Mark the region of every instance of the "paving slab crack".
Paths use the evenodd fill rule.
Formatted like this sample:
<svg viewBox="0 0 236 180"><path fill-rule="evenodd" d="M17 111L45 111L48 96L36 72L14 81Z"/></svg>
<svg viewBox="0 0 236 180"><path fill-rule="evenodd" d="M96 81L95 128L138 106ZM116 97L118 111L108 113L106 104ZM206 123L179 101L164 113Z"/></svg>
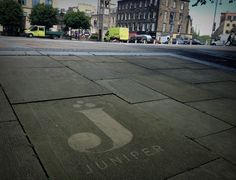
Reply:
<svg viewBox="0 0 236 180"><path fill-rule="evenodd" d="M40 165L45 175L48 179L50 179L49 176L49 175L40 158L35 148L34 147L33 143L31 141L29 136L28 136L26 131L23 125L18 117L17 113L16 112L13 107L13 104L10 103L10 100L5 90L4 89L3 87L2 90L9 104L10 105L14 115L15 115L16 119L16 120L19 124L23 132L24 133L27 140L32 150Z"/></svg>
<svg viewBox="0 0 236 180"><path fill-rule="evenodd" d="M187 172L192 170L200 168L200 167L212 162L216 161L222 158L218 157L214 159L213 159L202 164L198 166L186 169L186 170L175 174L175 175L170 176L164 179L167 180L176 176Z"/></svg>

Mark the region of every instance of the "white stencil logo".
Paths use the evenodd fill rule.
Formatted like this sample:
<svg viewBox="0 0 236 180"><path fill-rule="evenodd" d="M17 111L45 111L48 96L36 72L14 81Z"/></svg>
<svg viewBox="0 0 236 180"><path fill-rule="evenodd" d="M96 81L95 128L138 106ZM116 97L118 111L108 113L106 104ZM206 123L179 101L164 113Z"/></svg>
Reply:
<svg viewBox="0 0 236 180"><path fill-rule="evenodd" d="M90 103L86 103L85 105L83 101L78 101L76 102L78 103L73 105L74 108L78 108L82 107L83 104L85 106L89 109L85 110L77 111L84 115L92 122L111 139L113 144L111 148L104 151L102 152L105 152L120 148L125 145L129 143L132 139L133 137L132 133L109 115L105 112L104 113L103 108L98 108L94 107L97 105ZM101 138L94 134L89 132L84 132L82 133L78 133L73 135L68 139L68 143L72 149L82 152L94 152L94 149L102 143Z"/></svg>

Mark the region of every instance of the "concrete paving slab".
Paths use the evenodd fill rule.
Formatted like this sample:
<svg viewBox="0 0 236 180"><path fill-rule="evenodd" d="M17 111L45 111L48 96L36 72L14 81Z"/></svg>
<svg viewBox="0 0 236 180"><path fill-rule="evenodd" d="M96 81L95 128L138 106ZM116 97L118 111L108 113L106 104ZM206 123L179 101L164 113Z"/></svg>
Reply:
<svg viewBox="0 0 236 180"><path fill-rule="evenodd" d="M136 103L150 101L164 99L168 98L167 97L161 94L136 82L128 79L116 79L112 80L105 80L97 81L99 84L105 87L118 96L126 101L130 103Z"/></svg>
<svg viewBox="0 0 236 180"><path fill-rule="evenodd" d="M0 158L1 162L0 167L0 176L2 180L30 180L34 179L41 180L47 180L47 178L35 155L22 130L20 126L17 121L13 122L8 122L0 123Z"/></svg>
<svg viewBox="0 0 236 180"><path fill-rule="evenodd" d="M0 51L0 57L1 55L0 59L4 56L23 56L27 54L23 51Z"/></svg>
<svg viewBox="0 0 236 180"><path fill-rule="evenodd" d="M147 74L152 72L146 69L127 63L97 63L87 62L63 61L62 63L67 66L79 73L85 76L90 79L95 80L110 79L119 78L128 77L132 74Z"/></svg>
<svg viewBox="0 0 236 180"><path fill-rule="evenodd" d="M218 118L235 126L236 126L236 100L231 99L227 99L223 98L225 99L220 99L204 101L196 102L192 103L188 103L188 105L200 110L200 111L205 112L208 114L213 115L213 116Z"/></svg>
<svg viewBox="0 0 236 180"><path fill-rule="evenodd" d="M114 63L112 62L117 63L124 63L125 61L118 58L119 57L105 56L91 56L93 57L89 56L91 57L87 57L87 60L91 62L95 62L100 63L98 62L103 63Z"/></svg>
<svg viewBox="0 0 236 180"><path fill-rule="evenodd" d="M40 56L41 54L39 52L35 51L25 51L26 56Z"/></svg>
<svg viewBox="0 0 236 180"><path fill-rule="evenodd" d="M206 164L198 168L185 172L181 174L167 179L170 180L200 180L198 179L205 180L235 180L236 178L236 166L235 166L228 162L222 159L219 159L212 162Z"/></svg>
<svg viewBox="0 0 236 180"><path fill-rule="evenodd" d="M28 69L14 69L3 72L0 72L0 81L6 92L12 104L13 103L17 103L55 99L67 98L94 95L106 94L110 92L97 84L86 79L74 72L66 68L32 68Z"/></svg>
<svg viewBox="0 0 236 180"><path fill-rule="evenodd" d="M208 99L212 99L222 97L221 95L213 93L209 91L201 89L192 85L161 74L156 73L155 75L147 75L149 76L143 75L132 75L132 79L148 87L157 91L162 94L170 97L182 102L188 102L204 100Z"/></svg>
<svg viewBox="0 0 236 180"><path fill-rule="evenodd" d="M119 56L119 60L120 59L128 61L132 60L132 61L136 60L141 61L139 60L154 61L165 62L179 64L192 63L192 62L185 59L177 58L172 56L164 55L158 55L156 56Z"/></svg>
<svg viewBox="0 0 236 180"><path fill-rule="evenodd" d="M205 69L201 70L185 69L175 69L171 70L159 70L159 72L160 72L171 77L172 77L191 83L205 83L212 82L225 81L236 80L236 74L232 73L228 73L224 71L222 71L218 69Z"/></svg>
<svg viewBox="0 0 236 180"><path fill-rule="evenodd" d="M0 89L0 122L5 121L9 121L16 120L16 118L11 108L11 107L8 102L1 88Z"/></svg>
<svg viewBox="0 0 236 180"><path fill-rule="evenodd" d="M154 70L157 69L178 69L183 68L200 69L209 69L210 67L208 66L195 63L190 63L187 61L182 61L178 59L168 57L164 57L154 58L153 57L147 58L135 58L129 57L131 58L125 58L126 60L127 61L134 64L150 69Z"/></svg>
<svg viewBox="0 0 236 180"><path fill-rule="evenodd" d="M148 179L161 179L200 165L217 158L214 154L190 140L173 132L173 130L160 124L158 120L144 113L135 107L126 103L117 97L109 95L109 96L92 97L46 102L15 105L14 108L32 142L42 162L50 177L57 179Z"/></svg>
<svg viewBox="0 0 236 180"><path fill-rule="evenodd" d="M230 81L226 82L221 82L213 83L199 84L196 86L202 89L203 89L213 92L211 93L216 93L220 95L221 96L231 98L236 98L236 82Z"/></svg>
<svg viewBox="0 0 236 180"><path fill-rule="evenodd" d="M49 56L53 59L59 61L71 60L75 61L79 60L77 61L82 61L83 59L81 57L75 56Z"/></svg>
<svg viewBox="0 0 236 180"><path fill-rule="evenodd" d="M156 101L144 103L137 104L136 106L153 116L159 119L162 119L164 124L176 130L182 134L187 136L190 137L195 138L203 136L220 131L231 128L232 126L212 117L192 108L176 101L169 99L165 99L167 100Z"/></svg>
<svg viewBox="0 0 236 180"><path fill-rule="evenodd" d="M7 69L16 68L34 68L51 67L64 67L61 64L55 61L54 62L51 58L44 56L46 57L40 56L3 56L2 58L1 56L0 67L0 71L3 71Z"/></svg>
<svg viewBox="0 0 236 180"><path fill-rule="evenodd" d="M230 161L235 164L236 164L236 155L235 151L236 147L236 128L232 128L234 129L229 130L219 133L204 137L197 140L200 144L202 144L212 150L212 151L217 153L226 159Z"/></svg>

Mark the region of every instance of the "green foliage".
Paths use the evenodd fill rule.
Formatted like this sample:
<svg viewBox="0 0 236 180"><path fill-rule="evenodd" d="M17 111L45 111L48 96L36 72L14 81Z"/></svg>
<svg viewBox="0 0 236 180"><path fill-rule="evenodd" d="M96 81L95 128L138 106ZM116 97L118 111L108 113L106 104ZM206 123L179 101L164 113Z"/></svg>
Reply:
<svg viewBox="0 0 236 180"><path fill-rule="evenodd" d="M41 25L47 27L45 28L49 28L58 23L57 14L58 16L58 10L54 8L51 5L39 4L34 7L33 8L31 13L29 17L29 19L32 25Z"/></svg>
<svg viewBox="0 0 236 180"><path fill-rule="evenodd" d="M23 11L20 4L13 0L0 0L0 25L1 23L2 27L3 25L5 30L11 32L16 31L16 29L20 27L23 15Z"/></svg>
<svg viewBox="0 0 236 180"><path fill-rule="evenodd" d="M66 13L63 20L65 24L67 27L71 27L73 29L89 29L91 25L90 24L90 17L86 16L84 12L79 12L81 11L76 12L70 11Z"/></svg>

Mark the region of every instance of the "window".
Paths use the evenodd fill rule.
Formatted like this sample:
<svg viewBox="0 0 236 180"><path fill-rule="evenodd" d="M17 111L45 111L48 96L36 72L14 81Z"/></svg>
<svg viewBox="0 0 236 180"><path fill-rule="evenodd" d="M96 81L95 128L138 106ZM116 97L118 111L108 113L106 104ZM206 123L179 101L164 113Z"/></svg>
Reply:
<svg viewBox="0 0 236 180"><path fill-rule="evenodd" d="M228 15L227 20L231 20L231 16L229 16Z"/></svg>
<svg viewBox="0 0 236 180"><path fill-rule="evenodd" d="M40 0L32 0L32 5L35 6L39 4L40 2Z"/></svg>
<svg viewBox="0 0 236 180"><path fill-rule="evenodd" d="M182 21L183 19L183 13L180 13L179 16L179 21Z"/></svg>
<svg viewBox="0 0 236 180"><path fill-rule="evenodd" d="M168 1L170 0L166 0L166 5L168 8Z"/></svg>
<svg viewBox="0 0 236 180"><path fill-rule="evenodd" d="M229 31L227 30L224 32L227 34L229 34Z"/></svg>
<svg viewBox="0 0 236 180"><path fill-rule="evenodd" d="M184 8L184 3L182 1L181 4L180 9L183 10Z"/></svg>
<svg viewBox="0 0 236 180"><path fill-rule="evenodd" d="M43 27L39 27L39 31L44 31L44 28Z"/></svg>
<svg viewBox="0 0 236 180"><path fill-rule="evenodd" d="M232 27L236 27L236 24L232 24Z"/></svg>
<svg viewBox="0 0 236 180"><path fill-rule="evenodd" d="M163 18L163 22L166 22L167 20L167 12L164 12Z"/></svg>
<svg viewBox="0 0 236 180"><path fill-rule="evenodd" d="M175 17L175 13L174 12L170 12L169 24L173 24L174 22Z"/></svg>
<svg viewBox="0 0 236 180"><path fill-rule="evenodd" d="M150 0L149 6L150 5L151 6L152 5L152 1L154 0Z"/></svg>
<svg viewBox="0 0 236 180"><path fill-rule="evenodd" d="M18 3L22 5L26 5L27 3L27 1L25 0L18 0Z"/></svg>
<svg viewBox="0 0 236 180"><path fill-rule="evenodd" d="M171 34L174 30L174 24L170 24L170 32Z"/></svg>
<svg viewBox="0 0 236 180"><path fill-rule="evenodd" d="M236 16L233 16L233 20L236 21Z"/></svg>
<svg viewBox="0 0 236 180"><path fill-rule="evenodd" d="M167 24L163 23L162 30L162 32L166 32L166 25Z"/></svg>
<svg viewBox="0 0 236 180"><path fill-rule="evenodd" d="M156 18L156 12L153 12L153 18Z"/></svg>
<svg viewBox="0 0 236 180"><path fill-rule="evenodd" d="M173 8L176 8L176 0L173 0Z"/></svg>
<svg viewBox="0 0 236 180"><path fill-rule="evenodd" d="M181 25L178 25L178 27L177 32L180 33L181 31L181 27L182 29Z"/></svg>
<svg viewBox="0 0 236 180"><path fill-rule="evenodd" d="M228 23L225 25L228 27L231 25Z"/></svg>
<svg viewBox="0 0 236 180"><path fill-rule="evenodd" d="M140 1L139 6L140 7L142 7L142 1Z"/></svg>
<svg viewBox="0 0 236 180"><path fill-rule="evenodd" d="M145 2L145 7L147 7L147 0Z"/></svg>
<svg viewBox="0 0 236 180"><path fill-rule="evenodd" d="M155 29L155 23L152 23L151 27L151 31L153 31L154 33Z"/></svg>
<svg viewBox="0 0 236 180"><path fill-rule="evenodd" d="M157 0L154 0L154 4L156 7L157 3Z"/></svg>
<svg viewBox="0 0 236 180"><path fill-rule="evenodd" d="M52 5L52 0L45 0L45 4L48 5Z"/></svg>

